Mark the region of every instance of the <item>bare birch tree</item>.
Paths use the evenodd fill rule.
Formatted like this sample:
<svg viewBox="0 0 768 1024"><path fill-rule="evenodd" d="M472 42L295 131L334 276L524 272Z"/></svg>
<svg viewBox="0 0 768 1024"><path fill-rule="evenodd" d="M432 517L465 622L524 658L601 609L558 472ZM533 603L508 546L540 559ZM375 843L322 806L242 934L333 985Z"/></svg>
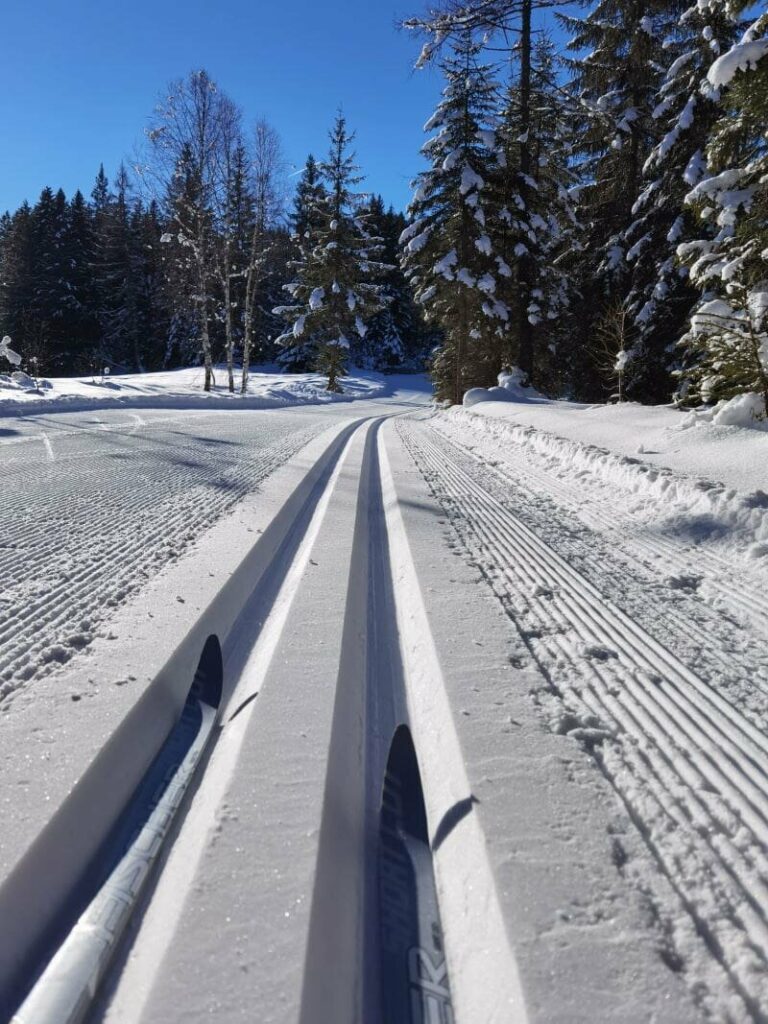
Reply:
<svg viewBox="0 0 768 1024"><path fill-rule="evenodd" d="M218 156L219 167L218 171L222 184L214 214L214 220L217 230L216 243L217 255L216 266L223 299L221 315L224 323L225 335L225 352L229 392L234 393L234 363L235 329L234 320L237 303L237 291L234 287L236 278L242 274L240 245L243 229L243 219L248 216L250 205L246 181L247 169L239 111L227 101L222 106L222 134Z"/></svg>
<svg viewBox="0 0 768 1024"><path fill-rule="evenodd" d="M253 198L253 225L245 273L246 277L241 386L241 393L246 395L254 334L258 319L262 311L257 303L259 288L268 271L268 264L274 244L272 229L279 220L284 210L285 194L285 164L278 132L266 121L260 118L254 128L251 168L251 183Z"/></svg>
<svg viewBox="0 0 768 1024"><path fill-rule="evenodd" d="M205 390L210 391L213 380L213 361L210 334L211 300L210 287L217 273L216 226L226 202L228 154L239 122L239 114L235 105L215 84L203 69L171 84L167 95L156 109L154 119L147 133L151 149L151 158L147 173L168 205L175 230L164 235L162 240L179 246L179 258L187 264L192 291L190 298L196 311L205 370Z"/></svg>

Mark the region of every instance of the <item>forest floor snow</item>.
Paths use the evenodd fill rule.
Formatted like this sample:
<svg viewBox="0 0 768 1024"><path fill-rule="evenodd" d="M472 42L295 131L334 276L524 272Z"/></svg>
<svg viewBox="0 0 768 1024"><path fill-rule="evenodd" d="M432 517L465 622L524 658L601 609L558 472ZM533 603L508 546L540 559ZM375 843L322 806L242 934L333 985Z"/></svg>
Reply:
<svg viewBox="0 0 768 1024"><path fill-rule="evenodd" d="M0 374L0 416L39 408L48 411L71 411L81 409L127 406L160 408L189 407L190 403L203 408L223 404L246 408L266 408L309 403L328 403L380 396L389 393L387 378L378 372L353 370L341 382L344 392L334 395L326 390L326 378L316 373L289 374L274 365L253 366L249 378L247 396L240 395L240 371L235 370L235 394L228 393L226 367L218 365L214 368L214 388L208 393L203 391L204 369L200 366L166 371L105 376L97 374L78 377L36 379L20 372Z"/></svg>

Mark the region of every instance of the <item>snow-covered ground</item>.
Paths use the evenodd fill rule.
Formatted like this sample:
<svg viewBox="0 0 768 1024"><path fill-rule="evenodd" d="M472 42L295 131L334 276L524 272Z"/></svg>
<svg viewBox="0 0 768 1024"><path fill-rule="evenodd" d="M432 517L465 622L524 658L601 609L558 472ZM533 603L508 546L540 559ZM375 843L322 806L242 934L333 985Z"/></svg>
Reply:
<svg viewBox="0 0 768 1024"><path fill-rule="evenodd" d="M712 422L708 412L686 411L670 406L644 406L634 403L604 405L548 400L538 396L526 398L518 392L521 401L487 401L471 406L471 415L487 419L489 432L493 431L491 424L530 427L543 432L655 466L671 469L678 475L707 479L741 491L755 491L767 485L765 466L768 455L768 422L753 422L754 429ZM592 458L600 454L593 450ZM500 439L503 432L495 431Z"/></svg>
<svg viewBox="0 0 768 1024"><path fill-rule="evenodd" d="M651 856L626 856L623 837L617 835L616 863L647 898L649 909L666 937L665 961L688 981L702 1011L713 1020L759 1020L768 994L768 894L763 887L768 785L768 469L768 435L691 422L672 410L625 407L575 407L566 403L484 402L469 409L442 412L425 422L400 421L401 434L454 529L458 549L475 563L519 633L513 659L522 666L536 664L544 679L530 694L551 731L572 736L584 746L620 798Z"/></svg>
<svg viewBox="0 0 768 1024"><path fill-rule="evenodd" d="M117 1024L202 1019L279 1021L391 1023L390 985L442 1013L451 998L456 1024L762 1022L768 999L768 513L767 434L693 421L671 409L579 406L541 401L486 402L453 411L430 408L428 384L417 378L390 378L369 400L269 409L130 406L62 413L37 406L0 422L0 534L1 624L0 773L0 916L18 923L0 932L0 982L28 973L37 926L61 901L173 722L207 637L219 637L224 661L219 719L155 886L139 907L91 1018ZM410 730L419 766L408 791L423 790L426 837L407 815L385 835L379 812L390 743L398 725ZM408 849L408 872L392 856L393 836Z"/></svg>
<svg viewBox="0 0 768 1024"><path fill-rule="evenodd" d="M550 477L569 487L579 502L600 494L606 508L613 508L616 525L632 520L636 529L671 538L742 563L768 561L768 433L707 423L671 408L630 405L581 406L571 403L542 401L529 403L485 402L466 410L454 409L445 418L455 436L464 436L481 459L492 463L511 452L531 461L531 471L545 468ZM617 548L625 546L626 533L616 535Z"/></svg>
<svg viewBox="0 0 768 1024"><path fill-rule="evenodd" d="M388 378L370 371L354 371L342 380L343 395L330 394L325 389L326 379L314 373L287 375L277 367L261 366L252 368L246 397L239 394L239 371L235 376L236 394L228 393L226 367L217 366L214 373L215 385L210 393L203 392L204 372L202 367L141 374L128 374L102 377L98 375L37 380L17 371L0 375L0 415L7 415L36 408L58 411L126 405L155 408L187 408L192 404L204 408L224 403L242 408L268 408L306 403L327 403L373 397L389 392Z"/></svg>

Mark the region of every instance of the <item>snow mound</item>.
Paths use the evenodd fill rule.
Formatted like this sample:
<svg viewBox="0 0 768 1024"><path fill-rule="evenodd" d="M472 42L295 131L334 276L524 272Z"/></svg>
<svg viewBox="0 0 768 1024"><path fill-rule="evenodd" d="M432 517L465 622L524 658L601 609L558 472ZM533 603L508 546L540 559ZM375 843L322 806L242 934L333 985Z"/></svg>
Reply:
<svg viewBox="0 0 768 1024"><path fill-rule="evenodd" d="M51 389L52 385L50 381L44 380L36 380L23 371L15 371L10 374L0 374L0 402L4 396L4 392L9 392L15 397L18 392L34 395L40 395L41 391Z"/></svg>
<svg viewBox="0 0 768 1024"><path fill-rule="evenodd" d="M462 403L464 407L471 407L482 402L494 401L515 402L547 401L543 395L532 387L524 385L525 375L519 368L513 367L511 370L501 372L498 377L498 385L490 388L473 388L466 392Z"/></svg>
<svg viewBox="0 0 768 1024"><path fill-rule="evenodd" d="M731 426L768 431L768 422L765 418L765 405L763 397L756 393L746 393L727 400L722 400L709 409L697 410L691 413L683 423L685 427L704 422L713 424L717 426Z"/></svg>
<svg viewBox="0 0 768 1024"><path fill-rule="evenodd" d="M464 407L471 407L479 403L492 400L488 389L480 387L470 389L464 394L462 403Z"/></svg>

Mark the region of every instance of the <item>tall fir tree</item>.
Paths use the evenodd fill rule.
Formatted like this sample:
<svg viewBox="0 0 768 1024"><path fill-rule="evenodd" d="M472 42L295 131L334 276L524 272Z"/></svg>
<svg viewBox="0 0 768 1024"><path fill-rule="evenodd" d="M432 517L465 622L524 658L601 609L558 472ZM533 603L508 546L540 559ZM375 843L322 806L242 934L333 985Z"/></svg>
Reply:
<svg viewBox="0 0 768 1024"><path fill-rule="evenodd" d="M8 334L26 357L35 359L40 369L47 370L45 339L36 317L34 307L36 250L32 209L26 201L5 223L0 250L0 337Z"/></svg>
<svg viewBox="0 0 768 1024"><path fill-rule="evenodd" d="M574 377L577 390L586 398L604 398L612 382L601 368L601 356L593 345L598 326L613 309L624 303L631 285L625 231L633 219L632 207L641 190L644 165L655 141L654 109L664 62L660 25L668 16L669 0L653 0L649 3L634 0L582 0L582 6L590 8L583 17L563 12L557 15L562 27L571 35L567 43L569 78L567 86L572 105L574 134L578 141L574 155L581 186L576 211L581 226L581 256L576 277L580 314L575 319L574 345L581 358Z"/></svg>
<svg viewBox="0 0 768 1024"><path fill-rule="evenodd" d="M324 212L327 196L323 176L319 165L313 155L309 153L295 192L290 220L293 231L292 238L294 249L289 265L291 271L297 271L305 264L309 262L324 220ZM278 335L276 342L278 349L277 362L292 373L307 370L314 366L317 355L315 342L307 332L295 333L296 321L291 324L292 338L287 337L287 332ZM290 292L291 283L285 282L282 289ZM276 305L274 311L283 310L282 306Z"/></svg>
<svg viewBox="0 0 768 1024"><path fill-rule="evenodd" d="M309 153L295 192L291 217L291 225L299 245L303 239L311 239L311 232L319 226L318 212L325 194L325 188L321 171L313 155Z"/></svg>
<svg viewBox="0 0 768 1024"><path fill-rule="evenodd" d="M373 196L368 209L369 224L374 235L382 239L382 257L386 266L381 275L380 282L387 301L384 309L373 317L369 324L364 342L366 362L375 369L384 370L403 365L424 365L426 339L423 318L415 303L403 271L399 265L399 238L407 224L406 218L392 208L385 209L381 196Z"/></svg>
<svg viewBox="0 0 768 1024"><path fill-rule="evenodd" d="M628 397L648 401L668 401L674 387L673 372L679 360L675 347L697 297L686 267L677 260L677 245L692 237L696 221L684 198L705 172L704 152L714 124L720 113L717 98L706 89L706 74L713 59L729 48L734 39L735 21L729 6L718 0L710 0L687 7L669 24L676 7L670 4L670 20L658 17L652 28L658 33L665 31L663 44L667 65L651 116L659 137L645 164L643 186L633 208L633 219L623 235L622 243L631 272L631 285L625 305L633 324L633 341L625 363Z"/></svg>
<svg viewBox="0 0 768 1024"><path fill-rule="evenodd" d="M77 191L69 205L64 245L65 269L68 296L62 312L67 334L76 352L76 364L72 368L86 369L92 365L99 337L99 324L96 309L96 295L93 272L94 242L92 215L81 192Z"/></svg>
<svg viewBox="0 0 768 1024"><path fill-rule="evenodd" d="M126 168L121 165L115 180L115 194L110 193L106 205L100 209L97 204L94 216L98 231L98 250L97 277L101 328L100 347L100 361L114 369L140 371L144 369L142 350L143 339L139 313L140 263L131 211L130 184Z"/></svg>
<svg viewBox="0 0 768 1024"><path fill-rule="evenodd" d="M481 46L465 32L453 45L453 53L439 63L446 81L440 104L425 126L425 132L437 132L421 148L431 165L414 180L414 194L408 210L412 220L401 236L404 268L428 319L442 329L443 339L434 358L432 371L439 398L459 403L468 387L492 383L504 363L504 339L510 313L508 305L498 297L499 279L510 272L502 254L495 254L490 231L497 208L490 183L498 171L499 159L492 126L496 105L496 84L492 68L478 62Z"/></svg>
<svg viewBox="0 0 768 1024"><path fill-rule="evenodd" d="M135 203L131 215L131 229L133 257L133 272L136 276L137 326L136 338L142 367L147 370L157 370L162 368L169 327L169 299L165 287L162 260L162 247L160 240L163 233L163 227L157 203L153 201L145 208L140 201Z"/></svg>
<svg viewBox="0 0 768 1024"><path fill-rule="evenodd" d="M46 186L32 212L32 232L34 244L32 317L33 321L32 334L39 336L44 355L46 373L65 374L78 366L85 369L79 357L78 340L72 333L69 315L72 310L72 297L68 281L71 268L68 255L69 208L63 189L56 192Z"/></svg>
<svg viewBox="0 0 768 1024"><path fill-rule="evenodd" d="M576 180L570 165L572 152L571 123L563 107L555 54L550 40L543 35L533 44L526 97L522 96L521 75L513 61L513 79L501 109L496 137L501 165L493 180L499 209L493 225L494 250L501 253L499 291L512 313L506 341L506 362L519 367L526 377L540 386L559 386L569 379L569 330L561 328L574 295L569 279L577 263L575 255L580 249L578 225L570 192Z"/></svg>
<svg viewBox="0 0 768 1024"><path fill-rule="evenodd" d="M343 114L338 113L330 137L331 145L327 160L321 166L326 193L307 210L317 226L308 228L298 258L293 263L295 278L285 287L294 301L277 309L290 326L277 340L284 350L283 363L291 368L311 362L328 380L327 389L335 393L341 390L340 378L344 375L351 350L357 348L356 339L364 339L367 331L366 322L381 309L385 301L382 287L377 278L383 268L379 258L381 242L368 233L364 205L366 197L353 191L362 180L350 149L355 135L348 132Z"/></svg>
<svg viewBox="0 0 768 1024"><path fill-rule="evenodd" d="M692 281L702 290L701 299L682 342L688 353L683 393L688 400L719 401L743 396L758 418L768 417L768 128L768 14L762 14L746 29L738 43L715 60L707 73L708 90L720 97L721 115L712 129L706 152L706 173L688 194L687 200L708 230L705 237L680 245L678 253L690 267ZM733 5L737 11L748 11L751 5L743 1Z"/></svg>

